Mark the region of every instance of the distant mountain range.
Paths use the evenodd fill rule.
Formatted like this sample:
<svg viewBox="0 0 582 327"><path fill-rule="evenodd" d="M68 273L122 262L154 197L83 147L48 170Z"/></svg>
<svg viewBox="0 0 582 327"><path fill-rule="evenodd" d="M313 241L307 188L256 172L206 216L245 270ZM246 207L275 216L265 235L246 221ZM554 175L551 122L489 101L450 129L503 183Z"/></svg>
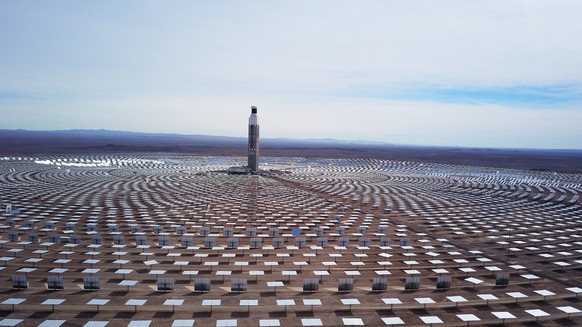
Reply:
<svg viewBox="0 0 582 327"><path fill-rule="evenodd" d="M93 130L79 129L46 131L17 129L13 130L0 129L0 137L6 136L27 139L45 138L57 140L76 138L80 138L85 141L90 140L100 140L113 139L118 141L123 140L154 139L158 142L165 140L181 141L186 140L194 142L202 142L221 143L225 142L246 143L247 139L243 137L213 136L211 135L193 135L166 133L152 133L121 131L116 131L101 129ZM261 138L261 144L300 143L335 144L359 144L382 145L388 145L387 143L368 141L340 140L331 138L315 139L268 138Z"/></svg>
<svg viewBox="0 0 582 327"><path fill-rule="evenodd" d="M582 173L582 150L546 150L502 149L414 146L330 139L312 139L262 138L261 143L261 156L349 158L367 158L399 160L507 168L542 170ZM11 130L0 130L0 155L25 155L97 153L169 153L189 155L214 155L245 156L247 139L243 137L235 137L132 132L103 130L71 130L49 131Z"/></svg>
<svg viewBox="0 0 582 327"><path fill-rule="evenodd" d="M213 147L217 150L230 148L237 154L245 154L247 138L241 137L236 137L201 135L192 135L161 133L150 133L103 130L83 130L79 129L51 131L36 131L17 129L19 130L0 130L0 151L11 153L53 153L65 151L112 151L117 152L122 151L137 152L195 152L205 147ZM363 141L349 141L330 139L308 139L302 140L283 138L261 138L261 146L264 148L285 146L286 147L317 147L374 145L371 141L368 145Z"/></svg>

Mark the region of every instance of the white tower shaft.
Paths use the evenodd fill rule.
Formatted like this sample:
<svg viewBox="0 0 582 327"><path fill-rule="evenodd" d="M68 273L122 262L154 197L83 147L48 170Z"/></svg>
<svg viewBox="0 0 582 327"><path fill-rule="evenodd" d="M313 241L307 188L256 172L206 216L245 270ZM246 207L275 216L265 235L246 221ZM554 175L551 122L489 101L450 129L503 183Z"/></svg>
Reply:
<svg viewBox="0 0 582 327"><path fill-rule="evenodd" d="M251 108L251 114L249 118L248 135L248 166L253 172L259 171L259 150L260 146L259 141L259 122L257 113L257 109L254 105Z"/></svg>

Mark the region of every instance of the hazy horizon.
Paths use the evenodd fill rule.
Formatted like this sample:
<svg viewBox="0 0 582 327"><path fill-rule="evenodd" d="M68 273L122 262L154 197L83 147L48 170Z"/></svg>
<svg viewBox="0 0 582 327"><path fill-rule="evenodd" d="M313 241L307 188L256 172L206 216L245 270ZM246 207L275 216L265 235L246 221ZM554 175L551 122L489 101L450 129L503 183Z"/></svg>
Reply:
<svg viewBox="0 0 582 327"><path fill-rule="evenodd" d="M407 145L466 147L552 149L582 149L582 61L582 47L577 32L582 30L582 2L539 0L485 1L320 1L316 2L254 1L171 1L116 1L84 2L59 0L55 1L0 1L0 99L0 128L38 130L101 129L137 132L244 137L251 104L258 106L262 138L321 139L351 140Z"/></svg>
<svg viewBox="0 0 582 327"><path fill-rule="evenodd" d="M349 139L327 138L304 138L282 137L260 137L263 142L267 141L272 142L282 141L283 142L287 141L300 144L303 143L325 145L325 144L338 145L386 146L401 148L427 148L470 149L501 150L548 151L573 151L582 153L582 149L566 148L542 148L510 147L467 146L447 145L414 144L394 143L377 141ZM105 133L138 134L189 137L193 137L235 139L243 144L247 142L247 135L232 136L209 134L201 134L193 133L187 134L183 133L163 132L150 132L119 130L97 129L78 129L56 130L9 129L0 129L0 131L17 131L28 132L69 133L73 132L89 133L94 132L98 134Z"/></svg>

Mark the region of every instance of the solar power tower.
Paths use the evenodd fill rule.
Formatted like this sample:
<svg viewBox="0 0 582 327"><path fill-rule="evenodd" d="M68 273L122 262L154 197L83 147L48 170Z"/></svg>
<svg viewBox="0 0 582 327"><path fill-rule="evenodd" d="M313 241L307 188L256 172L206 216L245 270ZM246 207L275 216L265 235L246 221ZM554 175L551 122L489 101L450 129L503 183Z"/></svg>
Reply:
<svg viewBox="0 0 582 327"><path fill-rule="evenodd" d="M256 106L251 106L251 114L249 118L248 135L248 166L253 173L259 171L259 124Z"/></svg>

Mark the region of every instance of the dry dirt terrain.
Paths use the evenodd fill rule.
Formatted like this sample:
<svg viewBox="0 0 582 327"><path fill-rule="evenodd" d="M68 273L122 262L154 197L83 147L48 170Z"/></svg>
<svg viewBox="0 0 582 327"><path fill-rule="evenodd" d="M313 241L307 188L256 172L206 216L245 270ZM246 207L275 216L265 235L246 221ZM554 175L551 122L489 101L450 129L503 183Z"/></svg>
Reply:
<svg viewBox="0 0 582 327"><path fill-rule="evenodd" d="M396 160L264 157L261 175L226 175L227 167L244 164L244 157L199 156L166 154L71 154L67 155L5 156L0 158L0 201L4 210L0 216L0 311L0 326L341 326L346 325L471 326L582 326L582 246L581 205L582 175L565 173Z"/></svg>

